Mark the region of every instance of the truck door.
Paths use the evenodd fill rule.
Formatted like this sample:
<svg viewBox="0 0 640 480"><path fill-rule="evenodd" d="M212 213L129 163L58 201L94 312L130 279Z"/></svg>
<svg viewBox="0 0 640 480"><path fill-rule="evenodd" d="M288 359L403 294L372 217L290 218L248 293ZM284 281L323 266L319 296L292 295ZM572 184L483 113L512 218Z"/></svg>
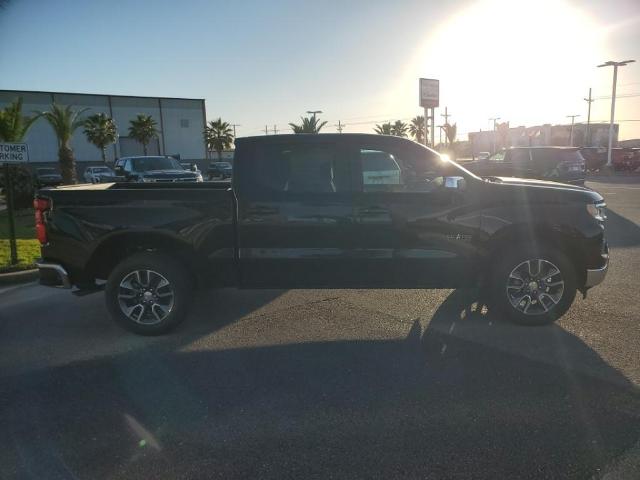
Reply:
<svg viewBox="0 0 640 480"><path fill-rule="evenodd" d="M460 171L445 162L434 152L407 140L383 138L379 140L355 137L350 149L356 193L355 202L355 216L357 224L355 242L359 248L354 263L361 284L369 286L390 287L448 287L465 285L474 280L474 261L477 257L474 241L479 225L479 218L470 207L473 203ZM445 172L453 168L454 175ZM396 167L400 172L394 173Z"/></svg>
<svg viewBox="0 0 640 480"><path fill-rule="evenodd" d="M353 244L354 225L353 216L353 192L349 161L343 148L336 141L327 141L319 136L287 137L239 143L236 152L238 163L234 182L238 200L238 252L242 286L250 287L331 287L351 284L353 273L348 261Z"/></svg>

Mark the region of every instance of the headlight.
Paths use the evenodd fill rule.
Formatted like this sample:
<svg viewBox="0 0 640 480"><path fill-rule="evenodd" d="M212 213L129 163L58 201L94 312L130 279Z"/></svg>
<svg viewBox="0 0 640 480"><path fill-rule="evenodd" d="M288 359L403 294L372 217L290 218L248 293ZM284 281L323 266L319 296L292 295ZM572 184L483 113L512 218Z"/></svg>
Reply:
<svg viewBox="0 0 640 480"><path fill-rule="evenodd" d="M602 203L600 204L587 204L587 211L597 220L603 222L606 218L606 204Z"/></svg>
<svg viewBox="0 0 640 480"><path fill-rule="evenodd" d="M138 181L144 183L151 183L155 182L155 179L142 176L140 176Z"/></svg>
<svg viewBox="0 0 640 480"><path fill-rule="evenodd" d="M203 177L201 173L198 173L196 176L196 181L199 182L203 182Z"/></svg>

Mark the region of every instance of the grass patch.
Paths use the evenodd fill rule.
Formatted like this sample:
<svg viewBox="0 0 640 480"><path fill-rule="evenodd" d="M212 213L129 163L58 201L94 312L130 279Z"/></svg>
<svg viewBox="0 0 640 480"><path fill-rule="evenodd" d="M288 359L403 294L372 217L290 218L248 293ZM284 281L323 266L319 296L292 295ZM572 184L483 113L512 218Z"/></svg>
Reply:
<svg viewBox="0 0 640 480"><path fill-rule="evenodd" d="M40 249L40 245L35 236L34 215L33 210L29 209L15 211L15 221L17 244L18 264L10 266L10 248L9 239L8 216L6 210L0 212L0 273L24 270L35 268L34 261L41 256Z"/></svg>
<svg viewBox="0 0 640 480"><path fill-rule="evenodd" d="M40 245L37 240L18 239L17 241L18 265L10 265L10 249L9 240L5 239L0 239L0 273L5 273L15 271L25 270L35 268L34 261L41 256Z"/></svg>

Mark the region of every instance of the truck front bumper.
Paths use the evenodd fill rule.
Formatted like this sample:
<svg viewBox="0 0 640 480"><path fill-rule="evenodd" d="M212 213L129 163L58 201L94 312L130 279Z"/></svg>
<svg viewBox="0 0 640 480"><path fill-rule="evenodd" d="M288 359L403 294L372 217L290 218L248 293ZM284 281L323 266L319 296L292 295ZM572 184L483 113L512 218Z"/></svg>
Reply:
<svg viewBox="0 0 640 480"><path fill-rule="evenodd" d="M609 251L608 246L605 242L603 252L601 255L605 264L602 267L593 269L586 269L586 276L585 287L590 288L595 286L603 282L606 276L608 270L609 260Z"/></svg>
<svg viewBox="0 0 640 480"><path fill-rule="evenodd" d="M68 273L62 265L41 260L41 261L36 262L39 272L41 285L70 289L71 285Z"/></svg>

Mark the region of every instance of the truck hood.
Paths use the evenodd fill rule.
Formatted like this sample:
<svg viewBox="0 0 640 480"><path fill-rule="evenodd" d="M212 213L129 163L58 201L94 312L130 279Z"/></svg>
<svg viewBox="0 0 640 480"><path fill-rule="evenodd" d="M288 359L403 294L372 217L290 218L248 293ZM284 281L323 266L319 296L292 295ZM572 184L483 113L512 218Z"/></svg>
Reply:
<svg viewBox="0 0 640 480"><path fill-rule="evenodd" d="M545 190L561 195L566 195L575 199L581 197L586 201L590 203L592 202L596 203L604 200L602 196L597 192L588 188L574 185L551 181L510 177L483 177L487 181L494 185L498 185L504 187L522 188L523 187L542 194Z"/></svg>

